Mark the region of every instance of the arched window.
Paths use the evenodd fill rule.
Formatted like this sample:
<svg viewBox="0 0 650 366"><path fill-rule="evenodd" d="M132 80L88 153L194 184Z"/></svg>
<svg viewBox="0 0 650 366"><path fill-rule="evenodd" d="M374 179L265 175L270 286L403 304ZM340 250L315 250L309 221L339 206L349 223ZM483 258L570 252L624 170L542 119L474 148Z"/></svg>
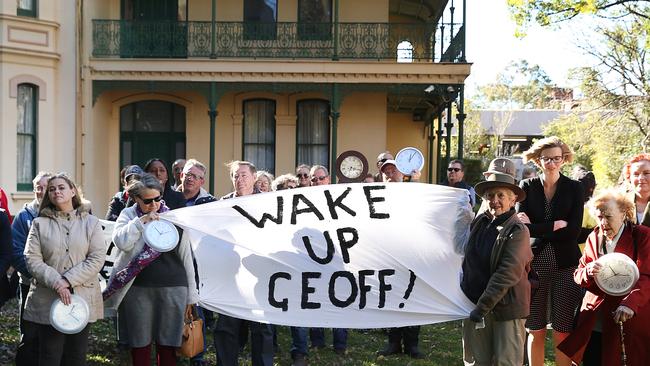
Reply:
<svg viewBox="0 0 650 366"><path fill-rule="evenodd" d="M186 148L186 108L182 105L171 102L159 100L144 100L125 105L120 108L120 166L135 164L143 166L145 162L154 157L162 159L169 164L179 158L185 158Z"/></svg>
<svg viewBox="0 0 650 366"><path fill-rule="evenodd" d="M276 125L275 121L276 103L274 100L262 99L252 99L243 102L243 159L252 162L258 169L268 171L275 175L275 141Z"/></svg>
<svg viewBox="0 0 650 366"><path fill-rule="evenodd" d="M297 128L296 135L297 139L296 144L297 149L296 158L296 165L302 164L313 165L322 165L329 168L330 134L330 124L329 117L330 109L329 102L324 100L302 100L297 102Z"/></svg>
<svg viewBox="0 0 650 366"><path fill-rule="evenodd" d="M410 41L405 40L401 42L400 42L397 47L397 62L400 63L409 63L413 62L413 46Z"/></svg>
<svg viewBox="0 0 650 366"><path fill-rule="evenodd" d="M32 190L32 180L36 174L37 144L38 100L38 86L32 84L25 83L17 85L17 186L18 191L28 191Z"/></svg>

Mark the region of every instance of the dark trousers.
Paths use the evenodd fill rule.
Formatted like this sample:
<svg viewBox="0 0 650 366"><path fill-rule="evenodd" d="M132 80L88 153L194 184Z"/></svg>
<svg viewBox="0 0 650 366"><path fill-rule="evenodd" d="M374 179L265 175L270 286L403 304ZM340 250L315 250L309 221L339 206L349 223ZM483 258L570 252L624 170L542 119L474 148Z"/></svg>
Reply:
<svg viewBox="0 0 650 366"><path fill-rule="evenodd" d="M347 348L347 344L348 330L341 328L332 328L333 340L333 348L337 350L344 350ZM309 332L310 336L311 342L312 347L325 347L325 337L324 328L310 328Z"/></svg>
<svg viewBox="0 0 650 366"><path fill-rule="evenodd" d="M214 331L214 342L217 355L217 366L238 366L238 355L240 347L239 335L242 322L248 322L245 320L236 318L223 314L219 314ZM273 366L273 359L274 355L273 346L273 338L271 325L249 321L251 337L251 354L252 366Z"/></svg>
<svg viewBox="0 0 650 366"><path fill-rule="evenodd" d="M594 331L591 334L590 340L585 350L583 360L583 366L602 366L602 333Z"/></svg>
<svg viewBox="0 0 650 366"><path fill-rule="evenodd" d="M50 325L37 324L38 329L39 347L39 356L38 365L47 366L81 366L86 365L86 357L90 325L86 326L80 333L70 335L59 332Z"/></svg>
<svg viewBox="0 0 650 366"><path fill-rule="evenodd" d="M15 360L16 366L27 366L36 365L38 362L38 354L39 349L38 342L38 325L29 321L24 320L23 316L26 298L29 291L30 285L20 284L20 300L19 319L20 341L16 352L16 356Z"/></svg>
<svg viewBox="0 0 650 366"><path fill-rule="evenodd" d="M407 326L409 327L390 328L388 332L388 338L389 344L394 344L398 347L401 347L401 343L403 342L404 348L404 353L409 353L417 349L419 340L419 336L420 326Z"/></svg>

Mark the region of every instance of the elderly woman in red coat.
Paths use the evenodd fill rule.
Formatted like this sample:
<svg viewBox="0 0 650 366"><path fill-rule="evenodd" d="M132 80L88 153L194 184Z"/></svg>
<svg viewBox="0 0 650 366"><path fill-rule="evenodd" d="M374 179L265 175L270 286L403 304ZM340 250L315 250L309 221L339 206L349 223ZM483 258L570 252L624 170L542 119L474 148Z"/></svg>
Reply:
<svg viewBox="0 0 650 366"><path fill-rule="evenodd" d="M576 329L557 347L577 364L582 359L585 365L621 365L622 350L619 321L623 323L625 349L627 357L627 365L647 365L650 360L650 227L633 225L635 212L634 204L621 192L610 190L598 194L590 203L592 213L598 221L598 227L589 235L579 266L574 275L575 281L587 290L581 308ZM615 296L607 294L598 287L594 280L594 276L605 268L596 260L606 253L622 253L633 259L639 268L640 278L629 294L622 296Z"/></svg>

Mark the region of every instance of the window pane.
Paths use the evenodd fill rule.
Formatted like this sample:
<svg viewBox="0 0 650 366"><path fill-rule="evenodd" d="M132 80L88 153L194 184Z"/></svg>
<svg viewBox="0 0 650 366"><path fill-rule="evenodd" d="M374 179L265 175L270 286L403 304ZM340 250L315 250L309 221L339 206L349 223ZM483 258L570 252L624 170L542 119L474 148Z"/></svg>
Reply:
<svg viewBox="0 0 650 366"><path fill-rule="evenodd" d="M263 22L267 23L271 22L275 22L277 18L277 0L244 0L244 22Z"/></svg>
<svg viewBox="0 0 650 366"><path fill-rule="evenodd" d="M123 166L126 165L132 165L132 145L131 141L122 140L122 154Z"/></svg>
<svg viewBox="0 0 650 366"><path fill-rule="evenodd" d="M133 112L134 104L130 104L125 106L121 107L120 112L120 131L128 132L129 131L133 131Z"/></svg>
<svg viewBox="0 0 650 366"><path fill-rule="evenodd" d="M174 121L173 131L176 132L185 132L186 124L185 116L186 117L185 111L185 107L180 105L174 105Z"/></svg>
<svg viewBox="0 0 650 366"><path fill-rule="evenodd" d="M323 165L329 168L329 102L320 100L310 100L306 101L300 101L297 108L298 112L297 133L297 163L312 165L318 164Z"/></svg>
<svg viewBox="0 0 650 366"><path fill-rule="evenodd" d="M276 38L277 0L244 0L244 39L249 40L271 40Z"/></svg>
<svg viewBox="0 0 650 366"><path fill-rule="evenodd" d="M176 142L175 145L175 158L174 160L183 158L184 159L186 155L186 149L185 142Z"/></svg>
<svg viewBox="0 0 650 366"><path fill-rule="evenodd" d="M35 111L34 106L36 90L36 87L26 84L22 84L18 86L17 100L18 98L18 117L17 132L21 133L34 134L34 113Z"/></svg>
<svg viewBox="0 0 650 366"><path fill-rule="evenodd" d="M306 40L326 40L331 38L331 30L332 10L331 0L299 0L298 25L298 33L299 39Z"/></svg>
<svg viewBox="0 0 650 366"><path fill-rule="evenodd" d="M34 176L35 167L33 166L34 158L34 142L31 135L17 135L17 184L26 183L30 183Z"/></svg>
<svg viewBox="0 0 650 366"><path fill-rule="evenodd" d="M21 9L25 10L34 11L35 9L35 1L37 0L19 0L18 4L18 8Z"/></svg>
<svg viewBox="0 0 650 366"><path fill-rule="evenodd" d="M244 102L243 146L244 144L243 159L254 163L258 169L262 169L274 173L275 161L275 101L269 100L251 100Z"/></svg>
<svg viewBox="0 0 650 366"><path fill-rule="evenodd" d="M171 115L172 117L171 103L160 101L145 101L136 103L135 107L136 109L136 121L137 119L136 131L149 132L171 132Z"/></svg>

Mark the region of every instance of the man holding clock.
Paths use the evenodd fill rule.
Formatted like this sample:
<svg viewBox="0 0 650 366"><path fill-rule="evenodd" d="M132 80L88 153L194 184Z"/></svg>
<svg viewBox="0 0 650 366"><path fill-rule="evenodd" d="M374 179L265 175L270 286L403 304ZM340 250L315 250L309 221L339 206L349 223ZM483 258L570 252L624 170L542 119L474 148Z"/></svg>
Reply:
<svg viewBox="0 0 650 366"><path fill-rule="evenodd" d="M404 353L415 359L421 359L425 357L418 349L420 326L406 326L408 327L390 328L388 331L388 343L385 348L376 353L380 356L385 356ZM395 182L403 182L404 176L397 168L395 160L388 159L380 165L380 171L383 181L388 183ZM411 177L411 181L418 181L421 174L417 170L412 172ZM402 342L404 347L402 349Z"/></svg>

